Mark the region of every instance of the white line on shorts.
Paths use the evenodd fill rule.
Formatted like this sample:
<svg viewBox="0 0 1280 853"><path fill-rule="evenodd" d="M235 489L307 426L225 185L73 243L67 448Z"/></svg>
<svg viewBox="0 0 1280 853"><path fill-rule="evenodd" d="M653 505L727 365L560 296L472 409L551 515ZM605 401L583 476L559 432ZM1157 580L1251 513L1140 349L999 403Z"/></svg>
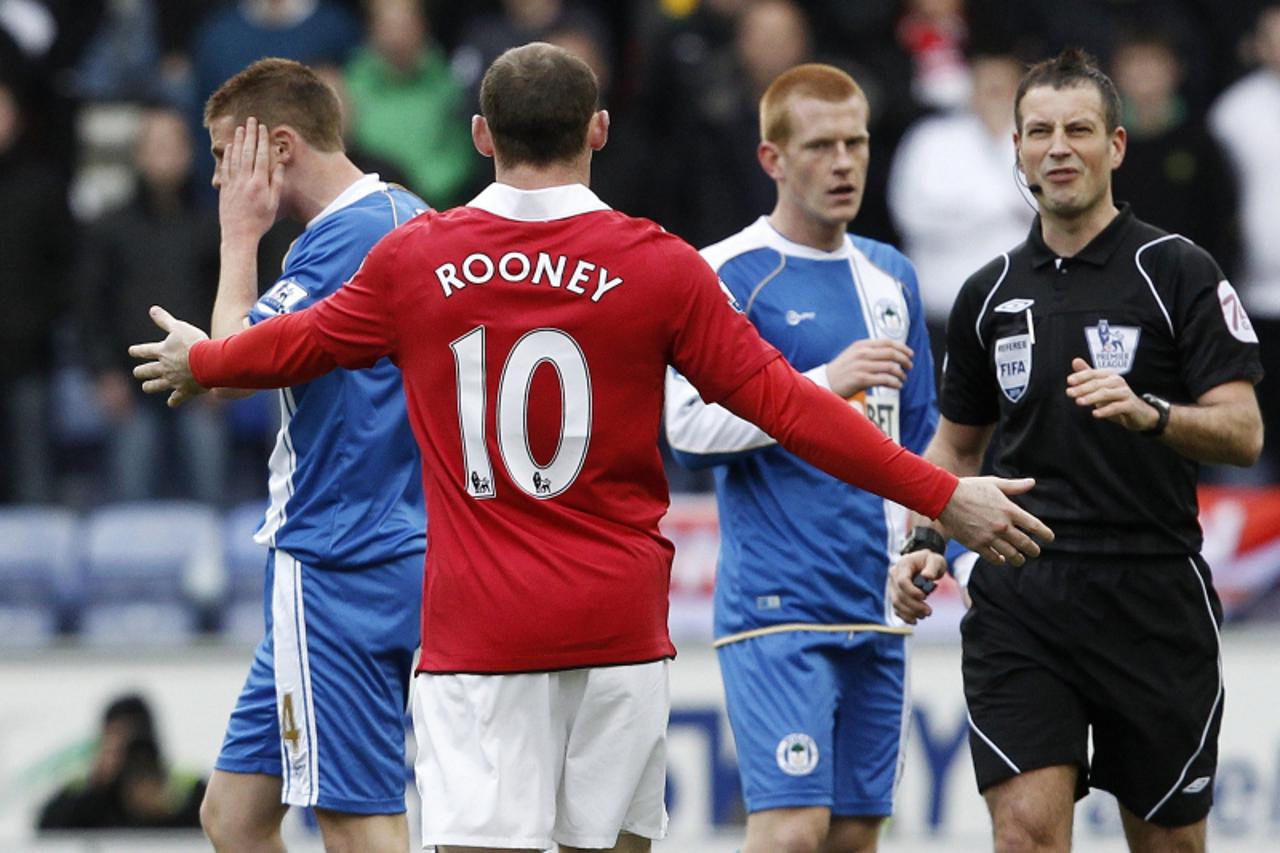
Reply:
<svg viewBox="0 0 1280 853"><path fill-rule="evenodd" d="M1023 771L1001 750L996 746L992 740L981 731L974 721L970 713L967 711L968 722L973 731L1013 770L1015 774L1021 774Z"/></svg>
<svg viewBox="0 0 1280 853"><path fill-rule="evenodd" d="M1218 648L1217 660L1218 666L1218 686L1214 702L1209 713L1197 748L1187 761L1174 784L1159 802L1145 815L1144 820L1150 822L1152 818L1168 800L1182 785L1190 766L1203 750L1210 729L1223 695L1223 678L1220 635L1206 586L1193 558L1188 559L1194 574L1201 587L1210 622L1213 629Z"/></svg>

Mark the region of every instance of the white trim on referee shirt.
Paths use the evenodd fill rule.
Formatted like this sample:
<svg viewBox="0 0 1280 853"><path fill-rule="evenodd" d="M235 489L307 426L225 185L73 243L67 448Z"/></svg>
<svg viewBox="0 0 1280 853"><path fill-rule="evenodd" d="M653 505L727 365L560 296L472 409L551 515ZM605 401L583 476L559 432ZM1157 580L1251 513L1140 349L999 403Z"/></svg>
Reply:
<svg viewBox="0 0 1280 853"><path fill-rule="evenodd" d="M983 317L992 298L1000 286L1003 282L1009 271L1011 263L1010 257L1008 253L1002 253L1001 256L1004 262L1004 267L1000 275L992 287L983 303L975 322L975 333L980 345L985 346L981 333L980 326Z"/></svg>
<svg viewBox="0 0 1280 853"><path fill-rule="evenodd" d="M1165 320L1171 335L1176 335L1169 313L1159 295L1151 278L1143 266L1141 260L1142 253L1148 248L1171 239L1181 239L1192 242L1178 234L1169 234L1144 244L1135 251L1134 260L1136 267L1146 282Z"/></svg>

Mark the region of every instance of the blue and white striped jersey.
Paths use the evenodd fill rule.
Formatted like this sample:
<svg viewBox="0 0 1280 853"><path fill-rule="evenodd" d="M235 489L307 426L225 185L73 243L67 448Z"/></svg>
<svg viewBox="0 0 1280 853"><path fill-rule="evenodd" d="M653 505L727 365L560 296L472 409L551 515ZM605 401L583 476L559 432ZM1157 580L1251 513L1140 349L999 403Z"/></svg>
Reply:
<svg viewBox="0 0 1280 853"><path fill-rule="evenodd" d="M714 466L720 517L721 545L715 596L716 635L720 638L771 625L899 625L887 600L887 573L905 531L905 511L899 506L830 477L777 445L770 436L720 407L704 405L694 388L674 371L668 371L666 423L668 440L678 459L689 467ZM913 266L899 251L885 244L851 235L837 252L821 251L786 240L763 217L743 231L702 251L749 319L794 367L826 388L825 364L861 338L889 338L904 342L914 351L914 366L903 389L873 388L852 400L894 439L918 454L925 448L937 425L932 360Z"/></svg>
<svg viewBox="0 0 1280 853"><path fill-rule="evenodd" d="M308 383L280 390L282 426L269 461L270 504L255 540L286 551L307 565L330 569L354 569L425 551L425 515L419 456L408 418L399 370L386 358L360 371L337 370ZM426 203L404 189L381 182L376 175L364 175L307 225L287 254L281 277L256 303L248 316L253 324L283 313L301 310L333 293L358 270L369 250L389 231L427 209Z"/></svg>

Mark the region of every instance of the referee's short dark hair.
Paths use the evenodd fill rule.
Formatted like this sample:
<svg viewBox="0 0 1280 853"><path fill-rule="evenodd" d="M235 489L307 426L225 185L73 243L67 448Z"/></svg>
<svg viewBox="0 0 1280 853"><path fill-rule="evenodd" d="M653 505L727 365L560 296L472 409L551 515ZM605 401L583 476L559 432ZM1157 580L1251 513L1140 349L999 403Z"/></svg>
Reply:
<svg viewBox="0 0 1280 853"><path fill-rule="evenodd" d="M584 61L565 49L545 43L535 42L507 50L495 60L484 75L480 90L481 112L489 127L497 157L506 167L525 163L540 166L573 159L585 150L589 122L598 107L599 89L595 75Z"/></svg>
<svg viewBox="0 0 1280 853"><path fill-rule="evenodd" d="M1102 102L1106 132L1111 133L1119 126L1121 110L1120 98L1114 83L1098 66L1096 59L1079 47L1067 47L1054 58L1042 61L1030 67L1021 79L1015 97L1014 107L1016 128L1021 132L1022 124L1021 102L1026 93L1033 88L1047 85L1055 90L1091 84L1096 88Z"/></svg>

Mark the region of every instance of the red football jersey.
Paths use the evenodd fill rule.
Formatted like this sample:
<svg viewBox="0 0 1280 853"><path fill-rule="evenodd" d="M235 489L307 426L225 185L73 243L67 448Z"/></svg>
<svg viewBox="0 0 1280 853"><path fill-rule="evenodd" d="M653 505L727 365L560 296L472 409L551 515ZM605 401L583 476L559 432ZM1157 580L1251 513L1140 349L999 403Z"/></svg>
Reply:
<svg viewBox="0 0 1280 853"><path fill-rule="evenodd" d="M335 366L362 367L389 353L402 369L408 408L421 449L428 517L420 670L434 672L500 673L640 662L674 655L667 628L669 572L674 548L657 529L669 499L658 447L665 369L671 363L712 403L726 399L780 356L731 305L732 299L696 251L655 224L610 210L581 184L527 192L494 183L467 207L422 214L377 244L355 277L330 297L298 315L268 321L241 335L193 348L190 363L198 381L253 386L288 365L291 379ZM846 428L852 411L834 396L801 379L808 388L780 403L765 393L742 403L761 413L782 406L797 416L802 396L816 393ZM954 487L954 478L916 467L919 492L938 511ZM296 324L256 349L237 348L236 338L268 341L269 327ZM877 443L864 464L889 468ZM868 422L856 439L882 440ZM795 432L813 433L793 418Z"/></svg>

